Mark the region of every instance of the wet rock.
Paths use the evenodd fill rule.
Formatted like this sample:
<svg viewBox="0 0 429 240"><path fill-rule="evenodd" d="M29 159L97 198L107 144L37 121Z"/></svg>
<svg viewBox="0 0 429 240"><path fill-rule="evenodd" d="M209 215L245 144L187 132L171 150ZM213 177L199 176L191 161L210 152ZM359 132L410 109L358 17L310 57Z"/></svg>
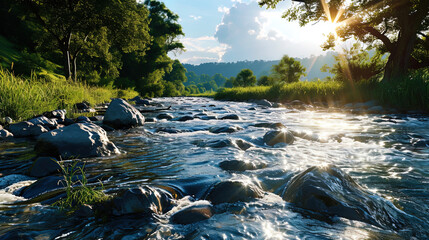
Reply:
<svg viewBox="0 0 429 240"><path fill-rule="evenodd" d="M292 133L289 131L285 129L281 129L283 130L276 130L270 131L265 134L263 138L263 140L267 145L272 146L273 146L279 143L291 144L293 143L295 139Z"/></svg>
<svg viewBox="0 0 429 240"><path fill-rule="evenodd" d="M8 124L12 124L13 123L13 119L9 117L5 117L5 122Z"/></svg>
<svg viewBox="0 0 429 240"><path fill-rule="evenodd" d="M279 129L286 128L286 126L285 126L281 123L260 123L252 125L255 127L270 128L275 129Z"/></svg>
<svg viewBox="0 0 429 240"><path fill-rule="evenodd" d="M157 122L157 119L155 118L149 118L149 117L145 119L145 122L153 122L151 123L156 122Z"/></svg>
<svg viewBox="0 0 429 240"><path fill-rule="evenodd" d="M0 129L0 139L14 138L13 137L14 135L5 129Z"/></svg>
<svg viewBox="0 0 429 240"><path fill-rule="evenodd" d="M160 120L164 119L169 120L170 120L174 118L173 115L172 115L168 113L162 113L158 115L157 116L156 118Z"/></svg>
<svg viewBox="0 0 429 240"><path fill-rule="evenodd" d="M48 119L47 117L43 116L35 118L34 118L27 121L33 123L35 125L40 125L48 129L54 129L58 124L56 120L54 119Z"/></svg>
<svg viewBox="0 0 429 240"><path fill-rule="evenodd" d="M214 204L228 203L241 202L248 202L253 200L256 198L262 198L264 194L262 190L253 183L246 183L239 181L225 181L216 184L211 188L205 198L205 199L210 201Z"/></svg>
<svg viewBox="0 0 429 240"><path fill-rule="evenodd" d="M79 116L78 119L77 117L75 122L78 123L90 123L91 121L88 117L84 116Z"/></svg>
<svg viewBox="0 0 429 240"><path fill-rule="evenodd" d="M265 99L261 99L263 100L254 100L253 102L259 105L267 107L272 107L272 103L269 101Z"/></svg>
<svg viewBox="0 0 429 240"><path fill-rule="evenodd" d="M347 218L347 219L360 221L384 228L388 227L392 227L396 229L404 226L405 218L405 213L398 209L390 202L378 196L372 194L366 191L361 187L348 175L333 165L325 167L312 167L294 177L289 183L282 195L283 199L293 204L297 207L313 211L328 216L337 216Z"/></svg>
<svg viewBox="0 0 429 240"><path fill-rule="evenodd" d="M55 110L50 112L46 112L42 114L48 118L53 118L61 120L64 120L66 117L66 113L68 112L65 109L61 110Z"/></svg>
<svg viewBox="0 0 429 240"><path fill-rule="evenodd" d="M74 124L75 122L73 119L67 118L66 119L65 118L63 122L60 123L66 126L68 126Z"/></svg>
<svg viewBox="0 0 429 240"><path fill-rule="evenodd" d="M152 104L148 101L150 100L144 99L143 99L139 96L137 96L131 99L128 100L131 101L135 102L136 105L150 105Z"/></svg>
<svg viewBox="0 0 429 240"><path fill-rule="evenodd" d="M105 113L103 123L112 127L116 129L120 129L134 127L143 125L145 120L143 115L135 108L123 99L117 98L118 99L113 99Z"/></svg>
<svg viewBox="0 0 429 240"><path fill-rule="evenodd" d="M172 202L172 198L171 194L164 190L159 188L155 188L146 186L125 190L118 194L112 201L112 214L116 216L139 213L143 214L147 214L158 213L158 214L167 212L171 208Z"/></svg>
<svg viewBox="0 0 429 240"><path fill-rule="evenodd" d="M101 123L104 119L104 116L102 116L96 115L98 116L89 117L90 121L95 121L93 122L101 121Z"/></svg>
<svg viewBox="0 0 429 240"><path fill-rule="evenodd" d="M90 104L88 102L84 101L80 103L77 103L74 105L76 109L81 110L88 109L90 108Z"/></svg>
<svg viewBox="0 0 429 240"><path fill-rule="evenodd" d="M24 181L33 180L35 180L32 178L24 175L16 174L10 174L12 175L3 176L5 177L0 177L0 189L4 189L13 184Z"/></svg>
<svg viewBox="0 0 429 240"><path fill-rule="evenodd" d="M49 157L40 157L35 160L33 164L30 168L29 171L29 175L33 177L43 177L51 175L56 173L60 173L61 172L61 168L57 162L57 159Z"/></svg>
<svg viewBox="0 0 429 240"><path fill-rule="evenodd" d="M199 118L199 119L204 120L215 120L219 119L215 116L202 116L200 117Z"/></svg>
<svg viewBox="0 0 429 240"><path fill-rule="evenodd" d="M240 117L238 115L234 114L231 114L224 116L219 119L223 120L240 120Z"/></svg>
<svg viewBox="0 0 429 240"><path fill-rule="evenodd" d="M29 122L22 122L18 123L9 125L8 129L14 136L15 137L33 137L38 136L44 133L48 132L48 130L42 126L38 125L34 125L33 123Z"/></svg>
<svg viewBox="0 0 429 240"><path fill-rule="evenodd" d="M247 110L254 111L257 109L255 107L252 107Z"/></svg>
<svg viewBox="0 0 429 240"><path fill-rule="evenodd" d="M428 148L429 146L429 140L419 139L417 140L415 140L411 142L413 147L420 148Z"/></svg>
<svg viewBox="0 0 429 240"><path fill-rule="evenodd" d="M222 133L233 133L244 129L238 126L225 126L223 127L214 127L209 129L210 132L213 133L217 134Z"/></svg>
<svg viewBox="0 0 429 240"><path fill-rule="evenodd" d="M243 150L246 150L254 146L254 145L245 141L241 139L236 140L234 142L236 146L237 144L237 147Z"/></svg>
<svg viewBox="0 0 429 240"><path fill-rule="evenodd" d="M182 117L181 117L173 119L171 120L184 122L186 121L189 121L194 119L194 117L190 116L184 116Z"/></svg>
<svg viewBox="0 0 429 240"><path fill-rule="evenodd" d="M39 196L44 193L63 188L65 187L65 183L63 182L64 178L65 177L59 176L48 176L38 180L29 186L24 189L21 193L21 196L27 199L30 199ZM78 177L75 177L74 180L78 180Z"/></svg>
<svg viewBox="0 0 429 240"><path fill-rule="evenodd" d="M43 134L38 137L36 146L35 147L36 152L41 156L61 157L62 159L79 158L91 157L108 156L112 154L117 154L120 152L113 143L109 141L105 130L98 126L92 123L78 123Z"/></svg>
<svg viewBox="0 0 429 240"><path fill-rule="evenodd" d="M161 127L163 128L159 128L154 132L163 132L173 134L182 133L183 131L178 129L172 128L167 128Z"/></svg>
<svg viewBox="0 0 429 240"><path fill-rule="evenodd" d="M214 211L212 205L208 203L204 203L204 204L193 205L182 209L172 215L170 219L172 223L187 225L185 224L190 224L201 221L206 220L210 218L214 215Z"/></svg>
<svg viewBox="0 0 429 240"><path fill-rule="evenodd" d="M240 171L253 170L262 169L266 167L267 165L266 163L262 162L255 161L249 162L238 160L225 160L227 161L222 161L219 165L220 168L227 171Z"/></svg>
<svg viewBox="0 0 429 240"><path fill-rule="evenodd" d="M79 207L74 213L75 216L81 218L85 218L93 216L94 213L93 208L93 207L87 204L86 204L79 206Z"/></svg>
<svg viewBox="0 0 429 240"><path fill-rule="evenodd" d="M209 107L216 107L216 105L212 104L210 104Z"/></svg>

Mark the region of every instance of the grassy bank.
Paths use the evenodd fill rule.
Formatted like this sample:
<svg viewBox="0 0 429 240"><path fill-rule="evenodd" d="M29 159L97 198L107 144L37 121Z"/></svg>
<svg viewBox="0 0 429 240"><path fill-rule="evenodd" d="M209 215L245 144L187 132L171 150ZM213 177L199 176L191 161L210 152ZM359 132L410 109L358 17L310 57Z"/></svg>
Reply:
<svg viewBox="0 0 429 240"><path fill-rule="evenodd" d="M409 78L405 80L397 82L377 82L363 81L359 83L351 84L347 84L343 82L329 81L325 82L321 81L313 82L299 82L268 87L261 86L244 88L231 88L223 89L215 95L215 99L222 100L232 100L243 101L251 99L266 99L271 101L286 102L296 100L300 100L307 103L340 101L345 103L350 102L360 102L372 100L377 100L383 105L396 108L400 110L418 110L429 111L429 75L428 70L412 73Z"/></svg>
<svg viewBox="0 0 429 240"><path fill-rule="evenodd" d="M58 109L65 109L69 112L73 112L73 105L78 102L87 101L93 105L110 101L110 98L122 97L123 98L131 98L139 94L131 90L121 90L87 86L81 83L77 83L64 80L52 81L48 81L43 78L32 77L28 79L15 76L6 70L0 69L0 117L4 117L8 116L17 121L29 118L47 111Z"/></svg>

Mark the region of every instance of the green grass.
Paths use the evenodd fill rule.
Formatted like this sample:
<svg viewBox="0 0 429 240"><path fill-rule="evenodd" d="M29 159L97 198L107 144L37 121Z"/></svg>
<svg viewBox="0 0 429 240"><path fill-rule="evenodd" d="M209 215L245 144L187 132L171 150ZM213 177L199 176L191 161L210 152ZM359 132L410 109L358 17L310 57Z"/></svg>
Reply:
<svg viewBox="0 0 429 240"><path fill-rule="evenodd" d="M195 94L189 94L185 96L194 97L214 97L216 94L216 92L210 91L211 92L207 92Z"/></svg>
<svg viewBox="0 0 429 240"><path fill-rule="evenodd" d="M63 173L65 186L66 190L66 197L54 203L53 206L58 206L61 210L73 212L75 210L80 206L87 204L93 204L103 202L109 200L110 197L101 190L88 186L87 181L86 175L84 171L84 167L76 167L78 161L74 161L70 166L64 166L61 162L57 162L61 168ZM81 180L75 180L78 173L81 177Z"/></svg>
<svg viewBox="0 0 429 240"><path fill-rule="evenodd" d="M0 68L0 117L4 117L8 116L17 121L27 119L47 111L51 111L57 109L65 109L69 112L73 112L73 105L79 102L86 101L93 105L105 102L110 102L110 98L132 98L139 94L132 90L122 90L97 87L93 87L80 83L72 82L64 80L52 81L47 81L43 78L33 76L29 78L23 78L15 76L8 71Z"/></svg>
<svg viewBox="0 0 429 240"><path fill-rule="evenodd" d="M347 84L343 82L331 81L301 82L272 86L268 87L262 86L242 88L228 88L220 90L214 97L218 100L232 100L243 101L251 99L266 99L271 101L286 102L296 100L300 100L307 103L324 102L328 103L339 101L344 103L353 102L362 102L371 100L375 100L379 102L383 105L395 108L399 110L418 110L429 111L429 74L428 70L422 70L412 73L406 80L388 82L368 81L363 81L353 84Z"/></svg>

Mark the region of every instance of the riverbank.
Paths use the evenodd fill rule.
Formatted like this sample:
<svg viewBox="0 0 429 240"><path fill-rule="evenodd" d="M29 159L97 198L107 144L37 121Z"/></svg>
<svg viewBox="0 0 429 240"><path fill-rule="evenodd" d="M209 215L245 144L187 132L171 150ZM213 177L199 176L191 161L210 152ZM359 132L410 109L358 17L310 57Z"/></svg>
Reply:
<svg viewBox="0 0 429 240"><path fill-rule="evenodd" d="M6 70L0 69L0 118L9 117L16 121L27 119L44 112L56 109L66 109L68 113L72 114L75 110L73 105L85 101L93 105L106 102L110 102L111 98L133 98L139 94L132 90L124 90L89 86L84 84L64 80L50 81L40 78L34 77L28 78L24 78L16 76Z"/></svg>
<svg viewBox="0 0 429 240"><path fill-rule="evenodd" d="M298 100L310 104L317 102L331 104L329 103L340 102L344 104L351 103L357 103L371 101L376 101L383 106L389 108L394 108L402 112L414 110L429 112L429 74L426 72L420 72L412 75L406 81L385 83L365 81L353 84L333 81L299 82L281 85L269 86L262 86L241 88L225 88L215 94L215 99L220 100L247 101L251 99L265 99L272 101L283 103Z"/></svg>

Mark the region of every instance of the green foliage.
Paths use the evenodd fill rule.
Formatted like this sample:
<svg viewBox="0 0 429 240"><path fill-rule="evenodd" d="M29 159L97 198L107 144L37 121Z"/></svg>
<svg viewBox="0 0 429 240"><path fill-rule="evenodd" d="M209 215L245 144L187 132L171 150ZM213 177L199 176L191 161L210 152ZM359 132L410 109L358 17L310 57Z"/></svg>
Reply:
<svg viewBox="0 0 429 240"><path fill-rule="evenodd" d="M131 90L119 90L97 87L93 87L80 83L72 82L68 82L64 80L55 82L46 81L33 75L31 78L25 78L17 77L5 70L0 69L0 117L4 117L8 116L15 120L20 120L29 118L47 111L51 111L57 109L65 109L69 112L73 111L73 104L86 100L93 105L109 101L113 98L120 96L127 98L131 98L139 94Z"/></svg>
<svg viewBox="0 0 429 240"><path fill-rule="evenodd" d="M180 62L179 60L174 60L174 61L172 65L172 70L164 76L164 79L168 82L164 83L165 87L163 95L166 96L176 96L183 95L185 92L185 86L182 84L187 81L186 72L186 70Z"/></svg>
<svg viewBox="0 0 429 240"><path fill-rule="evenodd" d="M271 77L267 76L262 76L258 79L257 84L259 86L269 86L274 85L275 81Z"/></svg>
<svg viewBox="0 0 429 240"><path fill-rule="evenodd" d="M334 74L334 80L342 81L357 82L371 78L382 72L385 62L382 57L381 53L377 53L372 57L370 59L369 53L361 48L359 44L354 44L352 48L348 50L344 50L344 54L340 54L335 56L336 62L332 68L325 68Z"/></svg>
<svg viewBox="0 0 429 240"><path fill-rule="evenodd" d="M235 82L235 77L232 77L230 78L225 82L224 87L227 88L232 88L233 86L234 80Z"/></svg>
<svg viewBox="0 0 429 240"><path fill-rule="evenodd" d="M61 169L63 174L66 193L66 197L57 201L52 205L58 207L62 210L68 210L72 211L77 209L80 206L87 204L93 204L103 202L108 200L109 196L103 193L104 192L95 188L97 187L92 187L88 186L86 175L84 171L84 167L77 167L78 161L74 161L70 166L65 166L62 162L57 162Z"/></svg>
<svg viewBox="0 0 429 240"><path fill-rule="evenodd" d="M256 78L253 74L253 72L249 69L243 69L237 76L233 84L234 87L243 87L254 86L256 83Z"/></svg>
<svg viewBox="0 0 429 240"><path fill-rule="evenodd" d="M305 73L306 69L302 66L300 62L295 60L294 58L289 57L285 54L277 65L273 65L272 70L272 74L271 76L274 80L275 81L288 83L297 82L300 80L301 76L305 76L306 74Z"/></svg>

